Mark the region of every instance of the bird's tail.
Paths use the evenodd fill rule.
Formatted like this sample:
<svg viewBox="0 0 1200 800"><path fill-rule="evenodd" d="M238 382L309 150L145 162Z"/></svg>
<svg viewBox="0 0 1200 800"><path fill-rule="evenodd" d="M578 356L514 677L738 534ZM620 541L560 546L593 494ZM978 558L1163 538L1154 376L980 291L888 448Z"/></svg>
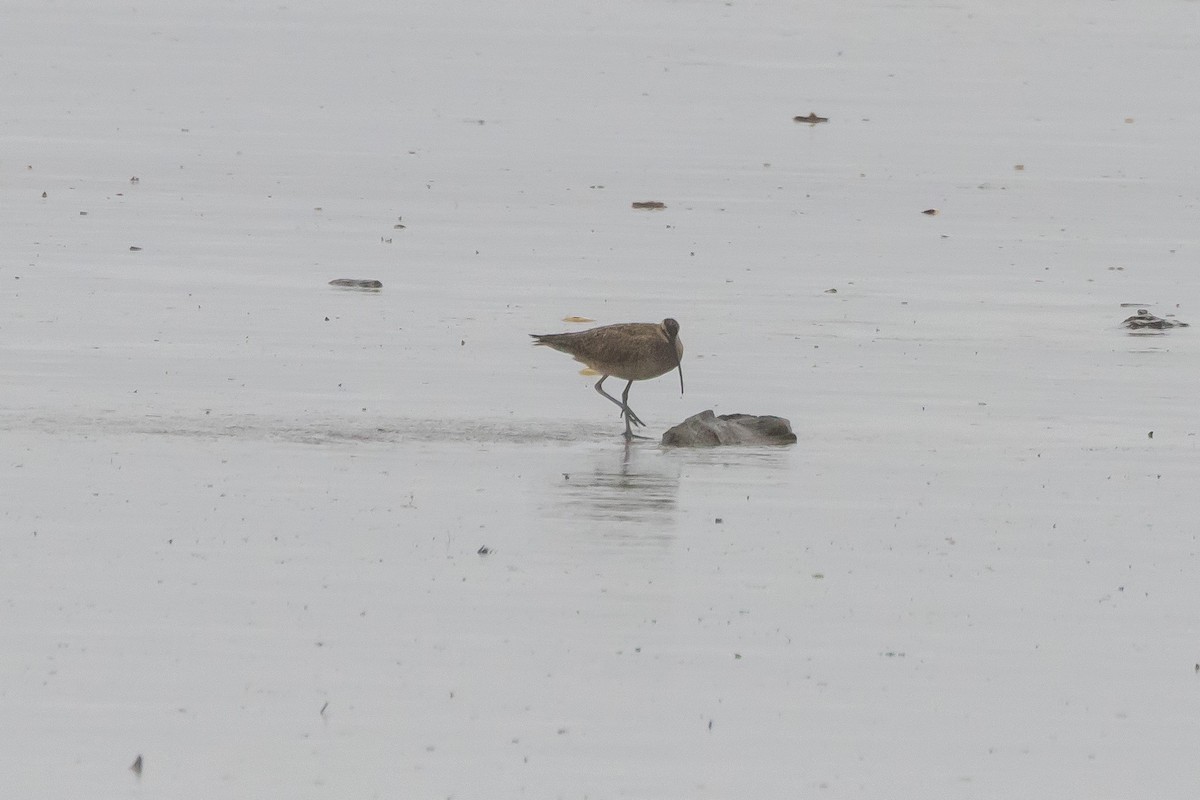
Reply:
<svg viewBox="0 0 1200 800"><path fill-rule="evenodd" d="M567 333L563 334L546 334L542 335L536 334L529 334L535 341L531 343L535 346L547 346L562 351L567 340L572 334Z"/></svg>

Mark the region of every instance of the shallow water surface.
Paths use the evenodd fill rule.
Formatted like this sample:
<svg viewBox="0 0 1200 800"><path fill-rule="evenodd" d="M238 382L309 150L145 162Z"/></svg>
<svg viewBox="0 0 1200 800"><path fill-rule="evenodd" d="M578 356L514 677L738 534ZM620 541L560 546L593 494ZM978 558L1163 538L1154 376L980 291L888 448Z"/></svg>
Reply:
<svg viewBox="0 0 1200 800"><path fill-rule="evenodd" d="M0 189L6 216L0 271L0 709L6 797L326 797L1193 797L1195 788L1197 518L1196 327L1128 337L1126 303L1195 323L1196 137L1178 99L1200 95L1194 3L1014 3L966 8L916 3L484 4L269 5L224 15L174 0L136 6L11 3L0 36L7 69ZM620 417L567 356L530 347L528 333L578 329L573 317L612 322L680 320L687 394L670 375L634 385L630 398L653 439L625 444ZM662 449L661 431L703 409L789 417L800 441L787 448ZM382 283L367 293L328 286L339 277ZM829 121L812 127L791 120L813 111Z"/></svg>

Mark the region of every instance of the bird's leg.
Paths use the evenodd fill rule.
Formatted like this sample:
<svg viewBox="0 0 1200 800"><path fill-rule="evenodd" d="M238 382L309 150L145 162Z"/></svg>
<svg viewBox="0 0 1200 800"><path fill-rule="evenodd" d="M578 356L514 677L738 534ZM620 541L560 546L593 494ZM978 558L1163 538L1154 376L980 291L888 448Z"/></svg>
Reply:
<svg viewBox="0 0 1200 800"><path fill-rule="evenodd" d="M603 390L602 385L606 379L611 376L605 375L595 384L595 389L603 396L621 408L621 414L624 418L627 412L631 415L629 419L632 423L641 426L645 425L629 407L627 403L614 397ZM625 390L623 397L627 397L632 381L630 381Z"/></svg>
<svg viewBox="0 0 1200 800"><path fill-rule="evenodd" d="M630 380L624 390L622 396L622 401L623 413L626 417L627 425L631 422L639 426L645 426L645 423L641 421L638 417L628 405L628 395L634 380Z"/></svg>
<svg viewBox="0 0 1200 800"><path fill-rule="evenodd" d="M630 428L630 424L646 427L646 423L642 422L629 406L629 389L635 382L631 380L625 386L625 390L619 400L604 390L604 382L609 376L605 375L597 381L594 389L606 397L613 403L619 405L621 414L625 419L625 440L646 438L634 434Z"/></svg>
<svg viewBox="0 0 1200 800"><path fill-rule="evenodd" d="M594 387L596 391L609 400L622 408L622 412L624 411L625 405L614 397L605 392L602 386L604 382L610 375L603 375Z"/></svg>
<svg viewBox="0 0 1200 800"><path fill-rule="evenodd" d="M625 417L625 430L623 436L627 444L631 443L633 439L640 439L644 440L650 438L648 437L634 434L631 429L631 416L623 411L621 415ZM638 424L644 424L639 421Z"/></svg>
<svg viewBox="0 0 1200 800"><path fill-rule="evenodd" d="M626 426L625 437L627 441L636 438L645 438L633 434L631 430L631 423L641 426L645 425L628 406L627 397L633 381L629 381L620 400L605 392L602 386L608 375L604 375L594 386L597 392L621 408L621 416L625 418Z"/></svg>

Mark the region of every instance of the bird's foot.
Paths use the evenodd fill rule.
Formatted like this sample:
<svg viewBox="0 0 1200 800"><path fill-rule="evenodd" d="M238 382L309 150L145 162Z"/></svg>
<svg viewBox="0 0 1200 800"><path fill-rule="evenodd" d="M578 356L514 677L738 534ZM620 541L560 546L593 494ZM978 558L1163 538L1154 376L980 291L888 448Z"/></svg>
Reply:
<svg viewBox="0 0 1200 800"><path fill-rule="evenodd" d="M624 406L621 410L620 415L627 418L630 423L638 426L645 427L645 423L636 415L631 408Z"/></svg>

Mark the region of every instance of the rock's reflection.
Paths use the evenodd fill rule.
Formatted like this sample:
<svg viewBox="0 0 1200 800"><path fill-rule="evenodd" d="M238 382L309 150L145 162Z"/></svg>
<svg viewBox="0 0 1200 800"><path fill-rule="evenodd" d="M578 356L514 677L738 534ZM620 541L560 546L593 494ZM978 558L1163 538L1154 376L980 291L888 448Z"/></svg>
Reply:
<svg viewBox="0 0 1200 800"><path fill-rule="evenodd" d="M570 518L623 523L613 529L614 534L632 538L666 540L672 538L680 480L681 464L656 447L634 444L594 451L588 462L564 470L557 487L556 506L561 515Z"/></svg>

